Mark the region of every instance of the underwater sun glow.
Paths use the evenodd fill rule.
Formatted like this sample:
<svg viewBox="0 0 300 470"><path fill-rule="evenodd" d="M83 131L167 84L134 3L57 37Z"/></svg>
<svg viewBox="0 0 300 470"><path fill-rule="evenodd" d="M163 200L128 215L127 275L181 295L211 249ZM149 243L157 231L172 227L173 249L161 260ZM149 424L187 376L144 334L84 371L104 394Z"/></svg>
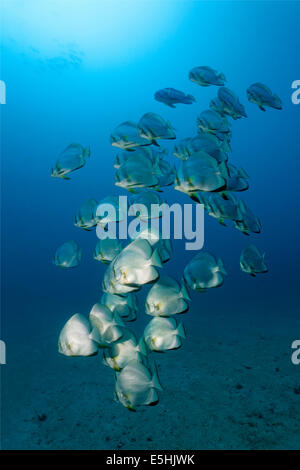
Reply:
<svg viewBox="0 0 300 470"><path fill-rule="evenodd" d="M131 0L117 3L113 0L63 0L46 0L42 2L37 0L18 1L14 0L5 0L2 4L3 37L16 47L25 50L29 53L46 55L50 58L68 53L77 54L88 62L93 62L99 64L133 60L138 56L146 53L149 48L154 48L165 34L166 38L176 28L183 5L175 3L171 9L169 2L154 2Z"/></svg>

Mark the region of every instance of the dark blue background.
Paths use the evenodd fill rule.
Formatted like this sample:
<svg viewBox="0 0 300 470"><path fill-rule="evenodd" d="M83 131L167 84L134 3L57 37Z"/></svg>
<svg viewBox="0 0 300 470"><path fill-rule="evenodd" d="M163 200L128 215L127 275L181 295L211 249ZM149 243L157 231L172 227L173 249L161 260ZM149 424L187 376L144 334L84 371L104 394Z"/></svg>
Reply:
<svg viewBox="0 0 300 470"><path fill-rule="evenodd" d="M174 125L179 139L196 134L196 117L217 93L217 87L201 88L188 80L188 71L196 65L209 65L225 74L229 86L246 106L248 118L233 122L231 162L244 168L250 176L250 190L240 195L262 221L262 233L248 238L231 226L223 227L209 216L205 215L205 248L223 259L228 274L223 287L204 294L194 294L190 312L184 319L188 331L193 336L202 336L194 327L200 315L211 317L222 310L226 326L242 324L246 315L255 324L263 324L266 334L271 324L286 324L290 331L299 313L299 184L300 162L299 141L300 107L291 103L292 82L300 78L299 55L299 28L300 8L298 2L268 2L169 2L169 9L181 8L181 16L171 33L165 34L161 27L152 31L155 41L136 54L131 44L126 56L104 64L96 58L93 63L80 53L74 66L71 55L62 61L60 57L43 58L43 50L36 52L22 46L17 33L13 38L8 32L4 39L1 75L7 86L7 104L1 106L2 188L2 337L8 343L8 352L17 350L23 342L34 347L37 339L52 334L58 335L63 324L75 312L86 314L101 295L101 283L105 266L93 260L92 253L97 240L94 232L85 232L73 226L74 216L82 203L91 197L99 200L109 194L123 194L114 184L114 149L110 146L109 135L116 125L126 120L137 121L143 113L150 111L159 113ZM73 141L91 146L91 157L84 168L71 175L71 181L50 178L50 172L60 152ZM251 240L265 253L270 272L254 279L241 272L239 266L240 252ZM264 113L247 101L246 88L256 81L265 83L282 98L283 111L269 109ZM71 239L77 240L83 250L83 261L79 268L72 270L60 270L51 263L52 257L59 244ZM197 102L191 106L179 105L175 111L153 100L155 90L169 86L174 87L195 95ZM185 265L194 253L184 251L183 242L175 242L173 259L166 265L165 272L181 277ZM163 194L169 202L189 202L189 197L168 188ZM46 15L40 21L41 31L48 20ZM57 355L57 350L49 350L49 355ZM140 315L146 322L142 305ZM171 154L170 161L179 163ZM99 33L99 47L103 47Z"/></svg>

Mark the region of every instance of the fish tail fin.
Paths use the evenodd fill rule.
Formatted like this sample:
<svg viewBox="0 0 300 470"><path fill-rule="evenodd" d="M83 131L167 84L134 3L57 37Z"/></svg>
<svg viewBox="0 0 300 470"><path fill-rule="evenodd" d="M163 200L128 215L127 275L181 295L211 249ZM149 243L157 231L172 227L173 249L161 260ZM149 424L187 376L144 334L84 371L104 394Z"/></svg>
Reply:
<svg viewBox="0 0 300 470"><path fill-rule="evenodd" d="M153 166L154 173L159 176L163 176L163 172L162 172L158 162L156 161Z"/></svg>
<svg viewBox="0 0 300 470"><path fill-rule="evenodd" d="M188 285L187 281L184 276L183 274L181 281L182 281L182 285L184 285L187 290L189 286Z"/></svg>
<svg viewBox="0 0 300 470"><path fill-rule="evenodd" d="M121 317L117 311L115 311L114 314L114 319L117 325L120 326L124 326L124 323Z"/></svg>
<svg viewBox="0 0 300 470"><path fill-rule="evenodd" d="M160 162L162 157L161 158L161 154L159 151L155 156L154 161L154 165L159 165Z"/></svg>
<svg viewBox="0 0 300 470"><path fill-rule="evenodd" d="M139 350L139 352L145 356L149 355L148 354L148 349L146 344L144 338L141 338L138 344Z"/></svg>
<svg viewBox="0 0 300 470"><path fill-rule="evenodd" d="M224 73L220 73L219 76L220 79L225 82L227 81L225 76Z"/></svg>
<svg viewBox="0 0 300 470"><path fill-rule="evenodd" d="M186 97L189 101L194 102L196 102L196 100L194 96L190 94L189 93Z"/></svg>
<svg viewBox="0 0 300 470"><path fill-rule="evenodd" d="M231 146L229 141L225 140L224 140L221 145L221 146L223 149L225 153L230 153L231 151Z"/></svg>
<svg viewBox="0 0 300 470"><path fill-rule="evenodd" d="M84 149L83 154L83 155L85 158L89 158L91 154L90 146L88 146Z"/></svg>
<svg viewBox="0 0 300 470"><path fill-rule="evenodd" d="M171 239L162 239L164 240L164 244L166 249L170 254L173 250Z"/></svg>
<svg viewBox="0 0 300 470"><path fill-rule="evenodd" d="M89 338L99 344L101 344L101 336L97 328L94 327L90 333L89 336Z"/></svg>
<svg viewBox="0 0 300 470"><path fill-rule="evenodd" d="M157 367L155 362L151 360L150 367L152 375L152 383L153 387L160 391L163 391L163 389L160 383L158 375Z"/></svg>
<svg viewBox="0 0 300 470"><path fill-rule="evenodd" d="M104 354L102 361L102 365L103 363L104 365L109 367L109 364L107 359Z"/></svg>
<svg viewBox="0 0 300 470"><path fill-rule="evenodd" d="M241 213L245 213L246 209L244 202L241 200L239 200L238 205L238 207Z"/></svg>
<svg viewBox="0 0 300 470"><path fill-rule="evenodd" d="M151 260L151 265L159 267L163 267L162 261L160 256L159 253L158 249L155 249L152 255Z"/></svg>
<svg viewBox="0 0 300 470"><path fill-rule="evenodd" d="M276 109L282 110L282 102L279 96L278 95L274 93L273 96L275 100Z"/></svg>
<svg viewBox="0 0 300 470"><path fill-rule="evenodd" d="M190 301L191 299L188 292L186 285L183 282L181 290L181 294L183 299L188 300Z"/></svg>
<svg viewBox="0 0 300 470"><path fill-rule="evenodd" d="M239 222L243 220L243 216L238 203L237 204L237 213L235 221L234 219L235 225L238 221Z"/></svg>
<svg viewBox="0 0 300 470"><path fill-rule="evenodd" d="M185 339L186 337L185 329L183 324L184 323L180 322L177 329L177 332L180 337Z"/></svg>
<svg viewBox="0 0 300 470"><path fill-rule="evenodd" d="M227 275L227 272L224 267L223 261L219 258L218 260L218 264L219 270L223 275Z"/></svg>
<svg viewBox="0 0 300 470"><path fill-rule="evenodd" d="M158 395L155 389L153 388L152 387L149 391L148 396L144 403L144 405L154 406L154 405L158 403L159 399Z"/></svg>
<svg viewBox="0 0 300 470"><path fill-rule="evenodd" d="M240 167L238 170L238 173L242 178L249 179L249 175L247 173L244 169Z"/></svg>

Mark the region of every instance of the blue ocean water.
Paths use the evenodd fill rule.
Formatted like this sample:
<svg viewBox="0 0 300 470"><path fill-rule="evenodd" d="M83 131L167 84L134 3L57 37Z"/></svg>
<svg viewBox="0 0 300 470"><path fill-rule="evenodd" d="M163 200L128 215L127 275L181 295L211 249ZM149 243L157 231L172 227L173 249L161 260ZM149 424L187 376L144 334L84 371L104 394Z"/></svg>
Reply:
<svg viewBox="0 0 300 470"><path fill-rule="evenodd" d="M85 427L63 440L59 434L59 417L54 408L65 396L58 393L56 386L74 396L81 371L73 366L92 369L101 396L101 384L110 380L111 396L97 402L95 413L106 417L100 428L112 435L111 412L125 430L127 419L133 428L145 420L148 426L174 430L163 442L166 448L234 448L299 447L299 394L292 392L300 386L300 367L290 365L291 342L299 336L299 211L298 202L300 105L292 104L292 82L300 78L299 55L299 2L251 1L190 1L38 2L27 0L20 5L18 1L4 1L2 8L2 43L1 78L6 84L6 105L1 105L2 193L2 278L1 337L7 344L7 365L1 366L3 395L2 406L2 435L4 448L110 448L104 434L96 441L81 441ZM73 226L74 216L82 203L90 197L99 200L107 195L124 193L114 186L113 160L116 153L109 140L110 133L120 123L127 120L137 121L146 111L158 113L173 124L178 139L196 134L196 118L216 94L216 87L201 88L187 79L189 70L196 65L209 65L225 74L228 86L232 88L246 107L248 118L233 122L231 163L242 166L250 176L250 189L241 196L262 221L262 233L248 238L231 226L223 227L209 216L205 216L205 248L224 260L228 276L223 287L204 294L193 294L190 311L183 319L187 329L186 349L170 352L173 362L165 364L165 392L163 417L151 408L134 416L113 402L113 376L100 362L63 358L57 354L56 342L60 329L68 318L77 311L86 314L99 299L105 266L93 260L92 253L97 240L94 232L87 233ZM289 411L280 413L282 435L276 431L269 440L259 436L267 427L267 418L260 426L257 439L237 438L236 429L248 436L243 423L238 421L225 438L206 441L191 414L173 419L182 403L194 401L191 409L203 414L205 422L213 415L218 427L223 427L231 405L223 398L229 391L225 388L219 388L217 413L208 408L202 394L205 382L208 394L217 387L213 377L201 377L199 389L193 378L201 374L201 360L210 368L219 341L226 345L218 357L220 365L228 353L223 375L234 380L244 347L260 337L269 338L268 359L262 346L255 349L253 365L273 372L272 357L280 357L281 382L288 380L291 395L277 395L271 382L279 379L270 375L264 394L259 373L248 396L246 389L241 415L253 406L281 406L283 401ZM51 178L50 172L60 152L73 141L91 146L91 157L84 168L72 174L70 182ZM241 272L239 266L240 251L252 240L265 253L270 272L254 279ZM247 101L246 88L256 81L265 83L282 98L283 111L269 109L264 113ZM83 248L83 263L75 270L60 270L51 263L58 245L72 238ZM191 106L179 105L173 110L154 100L155 90L171 86L194 95L197 102ZM165 272L181 277L184 267L195 253L184 251L184 241L175 241L172 260L165 266ZM116 438L123 448L158 448L159 437L148 440L138 432L134 440ZM80 423L86 422L84 395L69 412ZM190 202L187 196L167 187L163 194L168 202ZM22 390L30 390L24 407L34 410L23 418L16 403L22 403ZM47 415L43 430L30 426L41 412ZM147 321L141 301L139 325L140 332ZM192 398L180 389L181 382L194 393ZM234 338L235 346L226 350ZM204 342L209 347L201 352Z"/></svg>

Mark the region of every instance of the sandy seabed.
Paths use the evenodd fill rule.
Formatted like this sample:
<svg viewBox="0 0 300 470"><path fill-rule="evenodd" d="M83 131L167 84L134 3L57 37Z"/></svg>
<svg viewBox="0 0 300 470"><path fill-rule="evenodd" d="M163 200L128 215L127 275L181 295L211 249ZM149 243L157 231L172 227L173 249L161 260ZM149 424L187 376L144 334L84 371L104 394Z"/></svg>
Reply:
<svg viewBox="0 0 300 470"><path fill-rule="evenodd" d="M2 449L147 449L151 450L200 449L300 449L300 367L292 364L290 346L295 334L292 328L289 332L285 321L266 328L245 314L238 324L228 320L225 315L202 315L197 324L189 323L187 329L188 336L183 349L157 355L159 373L164 390L157 406L140 408L137 413L130 412L113 400L113 372L102 364L101 355L89 358L67 358L57 354L57 336L52 332L45 338L35 341L34 345L20 342L17 351L8 357L8 364L1 367L2 383ZM300 331L300 320L293 325L296 331Z"/></svg>

